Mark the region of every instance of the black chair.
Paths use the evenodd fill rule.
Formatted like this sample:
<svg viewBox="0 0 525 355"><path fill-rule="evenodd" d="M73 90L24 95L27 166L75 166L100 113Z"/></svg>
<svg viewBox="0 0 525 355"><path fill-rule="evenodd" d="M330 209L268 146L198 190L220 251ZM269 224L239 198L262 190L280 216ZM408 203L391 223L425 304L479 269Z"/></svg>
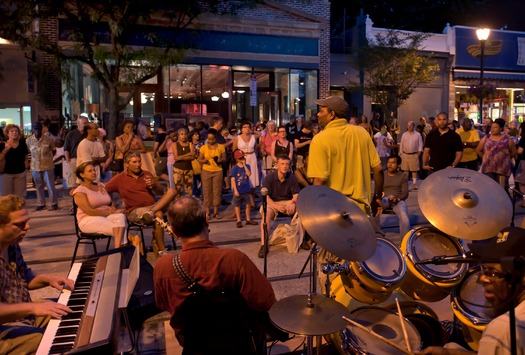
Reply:
<svg viewBox="0 0 525 355"><path fill-rule="evenodd" d="M107 239L106 251L108 252L111 240L111 236L103 234L95 233L85 233L80 230L78 226L77 211L78 207L73 199L72 203L73 205L73 212L75 228L75 232L77 237L77 239L72 259L71 267L75 261L78 248L80 244L90 244L93 246L94 254L97 254L96 240Z"/></svg>

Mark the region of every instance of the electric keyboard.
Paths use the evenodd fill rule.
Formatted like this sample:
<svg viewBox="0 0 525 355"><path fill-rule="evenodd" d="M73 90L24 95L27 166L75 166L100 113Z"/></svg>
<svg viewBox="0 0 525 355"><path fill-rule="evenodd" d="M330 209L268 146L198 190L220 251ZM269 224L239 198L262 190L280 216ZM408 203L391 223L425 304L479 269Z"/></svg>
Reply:
<svg viewBox="0 0 525 355"><path fill-rule="evenodd" d="M76 354L92 352L115 353L117 346L119 319L118 305L121 274L122 253L115 253L88 260L82 263L74 263L67 277L75 281L74 291L63 290L59 298L58 303L64 304L71 308L72 312L61 318L50 320L37 351L36 355L61 354Z"/></svg>

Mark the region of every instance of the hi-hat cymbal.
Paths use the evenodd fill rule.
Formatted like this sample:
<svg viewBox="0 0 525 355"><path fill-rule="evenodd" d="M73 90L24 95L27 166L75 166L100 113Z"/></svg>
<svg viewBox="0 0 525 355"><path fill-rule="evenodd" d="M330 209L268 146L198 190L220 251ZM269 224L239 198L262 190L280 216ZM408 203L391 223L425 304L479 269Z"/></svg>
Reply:
<svg viewBox="0 0 525 355"><path fill-rule="evenodd" d="M509 225L512 217L512 202L504 189L495 181L483 174L472 170L455 168L451 169L445 169L432 174L424 180L418 193L418 203L423 214L434 227L454 237L472 240L483 240L497 235L501 229Z"/></svg>
<svg viewBox="0 0 525 355"><path fill-rule="evenodd" d="M297 211L304 228L319 245L338 257L346 260L357 261L364 261L373 255L376 247L376 238L374 230L366 215L355 202L344 195L326 186L308 186L299 193L297 201Z"/></svg>
<svg viewBox="0 0 525 355"><path fill-rule="evenodd" d="M342 318L343 315L349 317L350 313L348 309L333 299L318 295L311 295L311 304L308 295L295 295L283 299L275 303L269 311L269 315L272 322L279 328L291 333L307 336L314 336L323 335L340 331L345 328L346 323Z"/></svg>

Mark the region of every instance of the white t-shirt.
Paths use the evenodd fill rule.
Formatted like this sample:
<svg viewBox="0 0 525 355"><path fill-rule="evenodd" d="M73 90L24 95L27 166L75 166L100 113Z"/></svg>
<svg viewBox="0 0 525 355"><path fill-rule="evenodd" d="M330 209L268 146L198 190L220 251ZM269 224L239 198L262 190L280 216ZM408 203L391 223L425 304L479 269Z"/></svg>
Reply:
<svg viewBox="0 0 525 355"><path fill-rule="evenodd" d="M91 141L87 139L83 139L79 144L77 150L77 156L76 165L77 167L86 162L91 162L93 157L100 158L105 156L104 148L100 142L96 141ZM98 182L100 179L100 168L96 164L95 169L97 173L97 177L96 181Z"/></svg>
<svg viewBox="0 0 525 355"><path fill-rule="evenodd" d="M483 333L479 345L478 355L511 354L510 343L509 313L507 312L491 321ZM516 342L517 346L517 354L525 355L525 301L519 304L515 309L516 321L516 332L517 338Z"/></svg>

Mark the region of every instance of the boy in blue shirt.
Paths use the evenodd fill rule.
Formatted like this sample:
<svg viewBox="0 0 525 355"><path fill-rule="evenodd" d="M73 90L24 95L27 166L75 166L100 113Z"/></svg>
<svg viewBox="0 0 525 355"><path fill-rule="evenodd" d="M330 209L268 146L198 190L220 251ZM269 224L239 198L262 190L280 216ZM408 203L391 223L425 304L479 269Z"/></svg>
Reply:
<svg viewBox="0 0 525 355"><path fill-rule="evenodd" d="M243 226L241 220L240 211L241 203L244 203L246 207L246 225L258 225L258 223L251 220L250 213L250 198L251 186L249 178L251 174L250 165L246 164L243 150L236 149L233 154L236 163L232 168L230 175L231 179L231 184L234 194L232 202L234 206L237 220L237 228L242 228Z"/></svg>

